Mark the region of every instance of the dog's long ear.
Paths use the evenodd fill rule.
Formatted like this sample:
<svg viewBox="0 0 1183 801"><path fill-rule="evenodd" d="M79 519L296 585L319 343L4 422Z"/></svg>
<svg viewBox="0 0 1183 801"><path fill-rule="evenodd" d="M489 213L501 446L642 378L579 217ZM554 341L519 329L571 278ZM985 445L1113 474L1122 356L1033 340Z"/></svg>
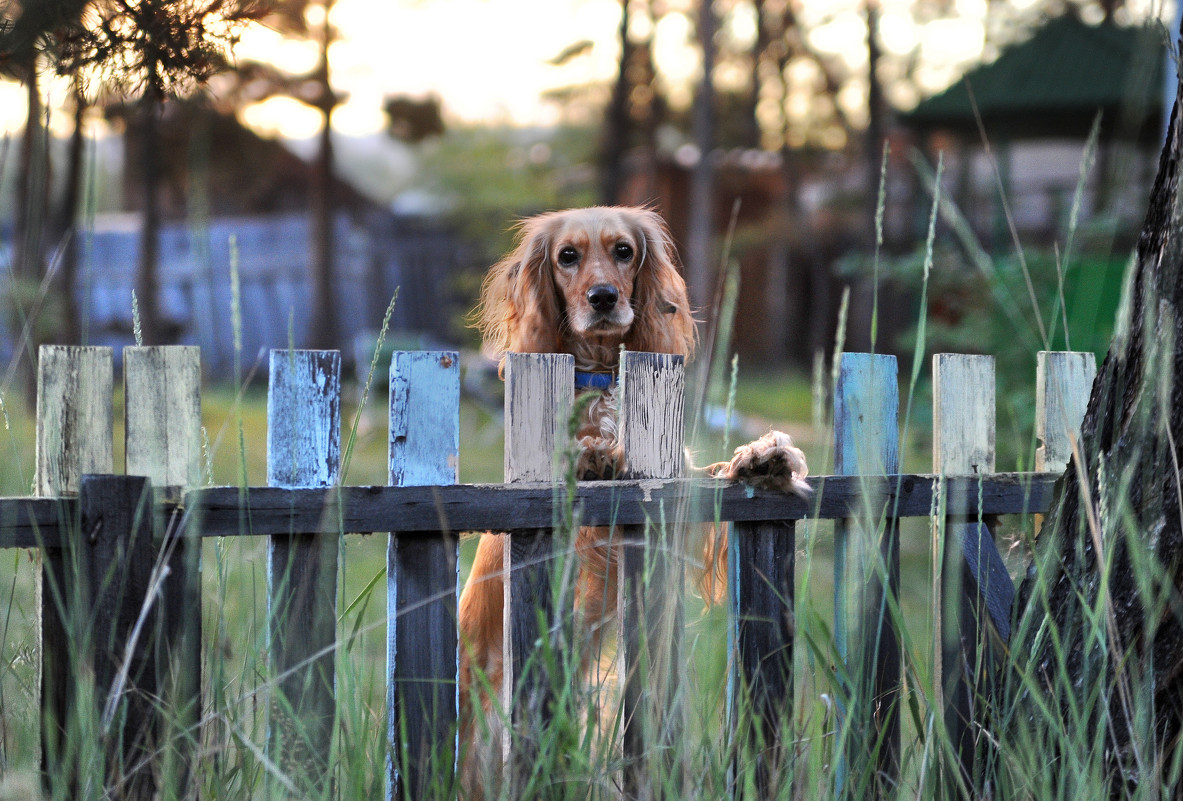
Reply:
<svg viewBox="0 0 1183 801"><path fill-rule="evenodd" d="M546 217L536 217L521 223L516 248L491 268L483 283L479 304L474 311L475 326L483 333L482 351L486 356L503 361L505 352L556 352L559 348L560 310L549 257L550 223Z"/></svg>
<svg viewBox="0 0 1183 801"><path fill-rule="evenodd" d="M688 358L692 356L696 348L698 336L685 282L678 270L676 253L668 229L659 215L647 209L632 210L637 239L641 244L641 263L634 283L633 302L636 318L626 344L631 350L681 354Z"/></svg>

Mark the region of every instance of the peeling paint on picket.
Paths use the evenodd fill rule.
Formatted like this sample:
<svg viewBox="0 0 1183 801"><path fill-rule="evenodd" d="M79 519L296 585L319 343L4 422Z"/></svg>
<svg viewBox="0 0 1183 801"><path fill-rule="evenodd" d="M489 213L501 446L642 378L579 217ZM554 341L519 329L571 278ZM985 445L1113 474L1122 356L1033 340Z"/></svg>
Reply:
<svg viewBox="0 0 1183 801"><path fill-rule="evenodd" d="M387 721L388 755L386 799L425 797L428 787L446 786L456 769L459 690L457 676L459 654L457 615L459 585L459 532L444 530L435 535L400 533L397 520L392 520L387 549ZM393 486L433 486L454 484L458 481L460 372L457 352L394 352L391 361L389 407L389 483Z"/></svg>
<svg viewBox="0 0 1183 801"><path fill-rule="evenodd" d="M338 559L338 537L294 531L270 538L268 546L268 636L272 670L277 676L269 709L267 754L302 793L323 794L331 785L331 749L336 697L335 661ZM271 350L270 377L268 400L267 467L268 485L287 488L336 486L340 475L340 353L336 351Z"/></svg>

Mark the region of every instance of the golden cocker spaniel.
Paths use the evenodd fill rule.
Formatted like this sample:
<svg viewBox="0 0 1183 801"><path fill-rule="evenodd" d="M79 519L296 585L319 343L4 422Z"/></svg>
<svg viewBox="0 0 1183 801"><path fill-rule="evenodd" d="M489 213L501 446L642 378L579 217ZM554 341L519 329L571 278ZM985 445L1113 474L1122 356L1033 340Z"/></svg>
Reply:
<svg viewBox="0 0 1183 801"><path fill-rule="evenodd" d="M696 326L669 232L659 214L644 208L599 207L546 213L522 222L515 249L489 270L475 314L486 355L503 360L506 352L567 353L574 355L577 393L596 393L585 406L576 433L579 454L576 472L583 479L603 479L622 474L626 466L617 437L615 376L621 349L693 356L697 342ZM460 602L462 726L470 724L473 669L482 670L493 689L502 684L503 596L505 534L483 534ZM575 546L579 561L576 595L576 619L591 639L615 613L617 546L609 546L609 530L584 526L578 533ZM758 475L782 490L807 494L805 457L787 435L775 431L737 450L734 459L708 467L708 473L734 479ZM713 549L725 558L725 547Z"/></svg>

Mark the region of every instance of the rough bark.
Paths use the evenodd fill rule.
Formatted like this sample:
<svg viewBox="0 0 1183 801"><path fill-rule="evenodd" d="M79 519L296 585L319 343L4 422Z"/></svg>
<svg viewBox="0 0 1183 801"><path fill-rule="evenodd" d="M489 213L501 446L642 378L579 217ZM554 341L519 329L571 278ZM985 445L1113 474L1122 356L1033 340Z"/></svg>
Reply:
<svg viewBox="0 0 1183 801"><path fill-rule="evenodd" d="M1103 732L1105 766L1116 794L1127 784L1147 779L1159 755L1177 748L1183 712L1180 670L1183 665L1183 494L1179 471L1183 433L1183 255L1180 176L1183 147L1178 92L1113 343L1096 379L1081 430L1079 449L1060 480L1020 597L1016 655L1030 660L1019 673L1019 700L1045 693L1065 732ZM1038 703L1020 706L1029 722L1037 716Z"/></svg>

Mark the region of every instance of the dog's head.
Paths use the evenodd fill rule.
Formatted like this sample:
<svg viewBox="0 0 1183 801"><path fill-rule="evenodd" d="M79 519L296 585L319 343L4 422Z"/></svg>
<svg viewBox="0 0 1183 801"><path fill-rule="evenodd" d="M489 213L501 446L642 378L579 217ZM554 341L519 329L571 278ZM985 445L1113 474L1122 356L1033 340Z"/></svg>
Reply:
<svg viewBox="0 0 1183 801"><path fill-rule="evenodd" d="M497 359L507 352L569 352L599 363L615 360L600 353L614 352L622 345L630 350L675 353L690 357L696 344L696 330L689 306L685 283L677 269L675 252L666 227L657 214L644 208L599 207L548 213L527 219L520 226L516 248L492 269L485 282L476 321L484 336L484 351Z"/></svg>

